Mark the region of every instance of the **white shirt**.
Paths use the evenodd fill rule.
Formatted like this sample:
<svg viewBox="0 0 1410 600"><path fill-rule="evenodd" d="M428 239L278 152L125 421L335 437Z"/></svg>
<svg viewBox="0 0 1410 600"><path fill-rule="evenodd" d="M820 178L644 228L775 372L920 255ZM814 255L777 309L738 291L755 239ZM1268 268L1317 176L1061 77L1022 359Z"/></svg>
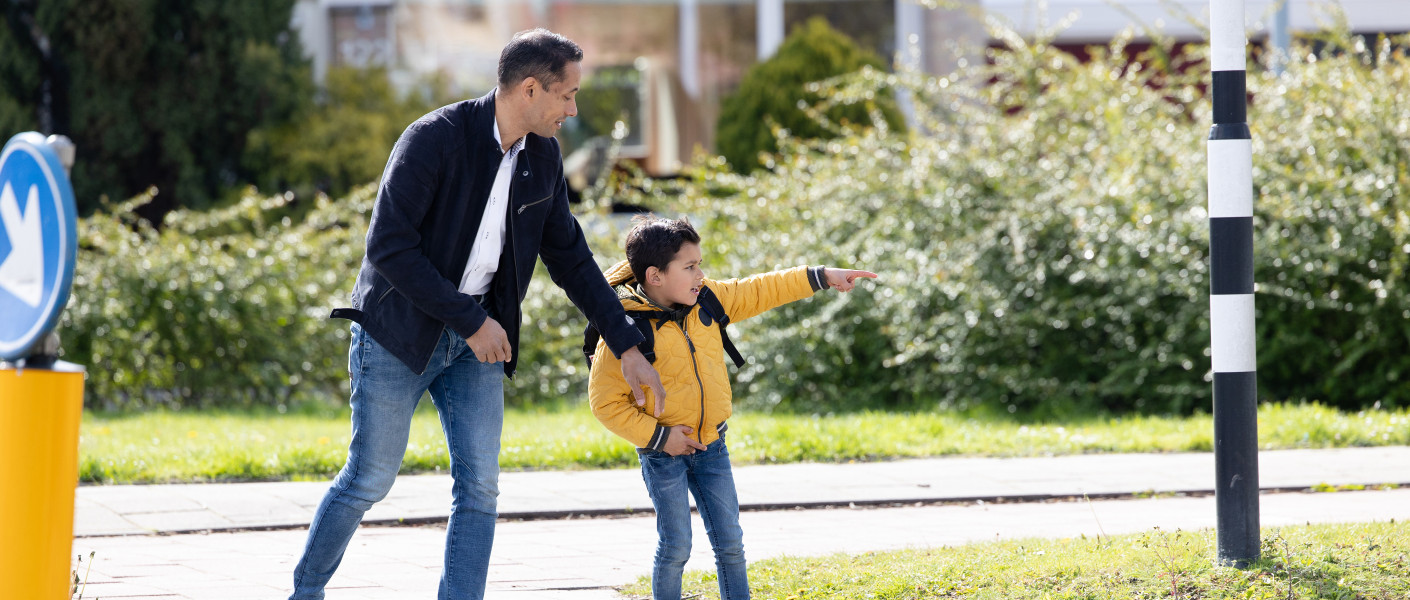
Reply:
<svg viewBox="0 0 1410 600"><path fill-rule="evenodd" d="M503 156L489 194L485 210L473 243L469 259L459 285L459 292L470 295L480 295L487 292L498 267L503 244L508 208L510 186L518 153L523 149L525 139L521 137ZM501 135L496 121L493 128L494 137L498 146L502 148Z"/></svg>

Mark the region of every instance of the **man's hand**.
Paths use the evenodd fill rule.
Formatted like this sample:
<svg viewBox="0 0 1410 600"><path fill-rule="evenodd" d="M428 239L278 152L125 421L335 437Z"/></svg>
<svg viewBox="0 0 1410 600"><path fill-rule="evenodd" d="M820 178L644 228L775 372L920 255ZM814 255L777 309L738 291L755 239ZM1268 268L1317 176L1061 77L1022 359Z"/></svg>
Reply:
<svg viewBox="0 0 1410 600"><path fill-rule="evenodd" d="M512 349L505 331L499 323L492 318L487 317L479 329L470 337L466 339L467 344L479 361L486 363L508 362L512 357Z"/></svg>
<svg viewBox="0 0 1410 600"><path fill-rule="evenodd" d="M631 390L638 407L644 407L647 399L643 388L649 387L655 397L654 416L658 418L662 415L665 397L665 392L658 373L637 347L632 347L621 355L622 372L625 380Z"/></svg>
<svg viewBox="0 0 1410 600"><path fill-rule="evenodd" d="M855 280L858 278L878 278L877 274L866 271L833 268L829 267L824 269L825 277L830 288L843 292L850 292L855 286Z"/></svg>
<svg viewBox="0 0 1410 600"><path fill-rule="evenodd" d="M685 454L692 454L697 451L705 451L706 447L688 436L695 432L691 427L683 425L671 427L663 451L673 456L677 456Z"/></svg>

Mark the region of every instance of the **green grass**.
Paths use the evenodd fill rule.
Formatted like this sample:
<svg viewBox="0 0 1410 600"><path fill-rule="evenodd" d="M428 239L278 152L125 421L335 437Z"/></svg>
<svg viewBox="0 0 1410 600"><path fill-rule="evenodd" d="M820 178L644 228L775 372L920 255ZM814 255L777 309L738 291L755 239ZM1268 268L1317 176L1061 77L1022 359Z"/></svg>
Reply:
<svg viewBox="0 0 1410 600"><path fill-rule="evenodd" d="M957 547L810 558L783 558L758 561L749 566L750 587L755 598L789 600L870 598L880 600L935 598L1010 599L1202 598L1276 599L1297 598L1359 599L1406 598L1410 591L1407 556L1410 551L1410 524L1381 523L1270 528L1264 531L1261 558L1243 570L1214 565L1214 532L1153 531L1120 537L992 542ZM713 572L691 571L685 574L683 592L707 599L719 598ZM643 579L621 591L633 597L649 597L649 579Z"/></svg>
<svg viewBox="0 0 1410 600"><path fill-rule="evenodd" d="M1090 418L1058 422L1024 423L1003 416L965 416L948 413L865 413L823 416L742 414L731 420L729 439L735 464L812 461L837 462L952 455L991 456L1033 456L1104 452L1210 451L1213 425L1210 416ZM80 480L87 482L118 483L303 479L331 478L345 460L350 431L347 411L284 413L271 412L154 412L130 414L85 413L80 432ZM632 447L603 428L584 406L540 411L512 410L506 414L501 463L505 470L631 467L637 463ZM1403 410L1371 410L1347 414L1317 405L1274 404L1259 408L1260 445L1263 449L1336 447L1410 444L1410 414ZM424 472L447 468L448 458L437 415L426 402L414 418L403 473Z"/></svg>

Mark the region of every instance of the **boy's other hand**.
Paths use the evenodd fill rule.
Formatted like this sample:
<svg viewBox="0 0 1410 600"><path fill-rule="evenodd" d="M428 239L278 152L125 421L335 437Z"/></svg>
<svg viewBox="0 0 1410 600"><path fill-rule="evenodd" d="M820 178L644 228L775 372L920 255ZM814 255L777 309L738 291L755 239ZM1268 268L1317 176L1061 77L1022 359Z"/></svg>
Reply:
<svg viewBox="0 0 1410 600"><path fill-rule="evenodd" d="M692 454L697 451L705 451L706 447L690 437L694 432L693 428L683 425L671 427L663 450L670 455L675 456Z"/></svg>
<svg viewBox="0 0 1410 600"><path fill-rule="evenodd" d="M662 415L665 396L665 392L658 373L637 347L632 347L621 355L621 365L624 378L632 392L638 407L644 407L648 398L643 390L644 386L653 392L656 399L654 407L654 417L658 418Z"/></svg>
<svg viewBox="0 0 1410 600"><path fill-rule="evenodd" d="M486 318L480 328L470 337L465 340L477 359L483 363L490 363L507 362L512 358L512 348L508 339L507 334L500 324L492 318Z"/></svg>
<svg viewBox="0 0 1410 600"><path fill-rule="evenodd" d="M877 274L867 271L834 268L828 267L824 269L825 277L830 288L843 292L849 292L853 290L855 286L855 280L859 278L878 278Z"/></svg>

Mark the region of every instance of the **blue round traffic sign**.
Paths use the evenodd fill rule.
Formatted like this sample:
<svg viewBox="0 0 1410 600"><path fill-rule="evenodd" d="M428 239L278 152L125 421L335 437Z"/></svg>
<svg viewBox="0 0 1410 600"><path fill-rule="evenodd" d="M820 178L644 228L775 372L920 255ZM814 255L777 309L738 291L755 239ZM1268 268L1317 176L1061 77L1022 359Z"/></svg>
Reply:
<svg viewBox="0 0 1410 600"><path fill-rule="evenodd" d="M11 361L26 357L32 346L52 330L68 301L73 275L77 245L75 200L70 181L56 153L46 144L44 136L34 131L13 136L0 152L0 360Z"/></svg>

